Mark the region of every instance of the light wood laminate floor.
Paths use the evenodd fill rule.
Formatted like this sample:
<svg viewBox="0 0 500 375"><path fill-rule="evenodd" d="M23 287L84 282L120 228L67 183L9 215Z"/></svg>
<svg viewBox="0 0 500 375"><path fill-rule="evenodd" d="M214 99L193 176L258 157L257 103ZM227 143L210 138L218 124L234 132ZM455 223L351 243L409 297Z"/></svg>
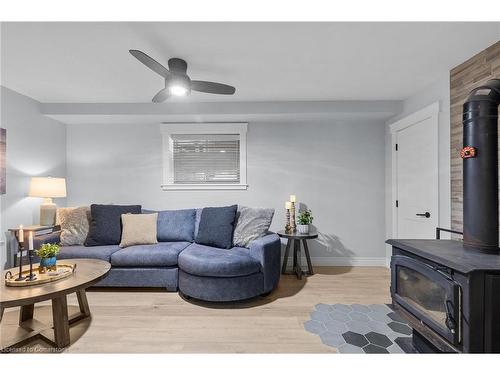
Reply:
<svg viewBox="0 0 500 375"><path fill-rule="evenodd" d="M282 276L279 286L271 295L240 303L212 304L185 300L177 293L170 293L159 290L107 289L89 290L88 296L92 317L70 328L71 346L64 351L71 353L317 353L334 352L335 349L322 344L318 336L306 332L303 326L315 304L354 303L369 304L390 302L390 273L388 269L379 267L315 267L316 275L298 280L293 276ZM18 309L6 309L1 325L2 340L17 330ZM50 304L36 304L34 317L44 321L51 321ZM43 351L50 346L40 340L28 344L27 350ZM68 301L70 313L78 310L76 296L70 295Z"/></svg>

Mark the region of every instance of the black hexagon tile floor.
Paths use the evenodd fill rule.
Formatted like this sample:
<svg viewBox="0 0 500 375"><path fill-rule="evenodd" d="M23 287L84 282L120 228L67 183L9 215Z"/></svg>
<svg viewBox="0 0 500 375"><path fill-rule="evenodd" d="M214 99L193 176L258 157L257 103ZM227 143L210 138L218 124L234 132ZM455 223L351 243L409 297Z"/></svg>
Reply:
<svg viewBox="0 0 500 375"><path fill-rule="evenodd" d="M310 319L303 324L308 332L318 335L323 343L336 348L341 353L397 353L414 352L411 346L411 329L405 320L388 306L380 304L365 305L357 304L348 305L344 304L329 305L320 303L315 306L315 310L310 313Z"/></svg>

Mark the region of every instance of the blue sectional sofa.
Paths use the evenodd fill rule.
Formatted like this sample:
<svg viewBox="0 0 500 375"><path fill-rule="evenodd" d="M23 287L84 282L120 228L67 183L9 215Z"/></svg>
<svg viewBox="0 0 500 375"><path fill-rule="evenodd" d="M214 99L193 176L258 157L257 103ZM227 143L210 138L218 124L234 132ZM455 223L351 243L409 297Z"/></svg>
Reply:
<svg viewBox="0 0 500 375"><path fill-rule="evenodd" d="M179 291L184 295L202 300L218 302L242 300L269 293L278 285L280 274L280 259L281 243L279 237L272 232L251 242L248 248L233 247L232 249L220 249L185 241L165 242L149 245L139 245L121 248L117 245L97 246L72 246L62 247L57 259L84 258L93 258L109 261L112 267L108 275L95 286L108 287L163 287L170 291ZM39 243L59 243L59 233L54 233L39 238ZM197 231L201 208L193 218L195 231Z"/></svg>

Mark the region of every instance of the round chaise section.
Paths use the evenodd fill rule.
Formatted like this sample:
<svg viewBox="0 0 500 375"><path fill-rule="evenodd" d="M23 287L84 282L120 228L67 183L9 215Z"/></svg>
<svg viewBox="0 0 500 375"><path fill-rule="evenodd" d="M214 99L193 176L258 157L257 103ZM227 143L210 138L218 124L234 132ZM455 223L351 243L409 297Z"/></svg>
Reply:
<svg viewBox="0 0 500 375"><path fill-rule="evenodd" d="M222 249L196 244L192 244L179 254L179 290L187 296L202 300L215 302L243 300L257 296L264 292L264 279L260 262L249 254L249 249L242 248Z"/></svg>
<svg viewBox="0 0 500 375"><path fill-rule="evenodd" d="M179 269L179 282L178 287L180 292L184 295L205 301L214 302L227 302L244 300L258 296L263 293L263 274L261 273L237 277L210 277L198 276L187 273Z"/></svg>

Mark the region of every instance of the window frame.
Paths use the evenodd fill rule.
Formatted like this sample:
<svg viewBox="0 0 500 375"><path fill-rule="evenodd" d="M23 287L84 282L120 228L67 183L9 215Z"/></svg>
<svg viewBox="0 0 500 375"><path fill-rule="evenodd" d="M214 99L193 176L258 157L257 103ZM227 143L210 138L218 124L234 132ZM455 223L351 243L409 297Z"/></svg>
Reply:
<svg viewBox="0 0 500 375"><path fill-rule="evenodd" d="M164 190L245 190L248 188L247 181L247 141L246 137L247 133L248 123L169 123L161 125L162 141L162 159L163 181L161 188ZM240 144L240 153L239 157L240 171L240 184L235 184L230 183L222 184L176 184L172 182L174 170L173 165L173 143L172 136L177 134L195 134L200 135L207 134L233 134L239 136Z"/></svg>

